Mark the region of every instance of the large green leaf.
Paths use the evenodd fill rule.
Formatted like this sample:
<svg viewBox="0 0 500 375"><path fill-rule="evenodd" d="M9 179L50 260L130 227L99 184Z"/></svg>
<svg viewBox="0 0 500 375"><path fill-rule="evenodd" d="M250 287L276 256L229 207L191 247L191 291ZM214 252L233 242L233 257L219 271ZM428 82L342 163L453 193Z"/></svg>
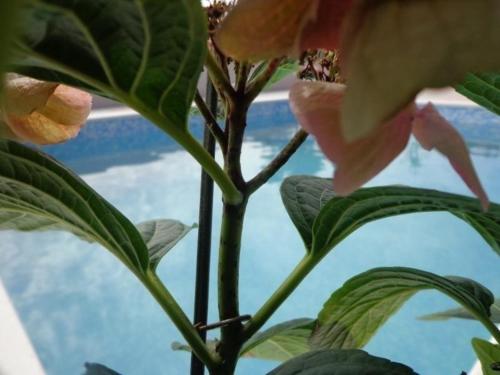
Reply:
<svg viewBox="0 0 500 375"><path fill-rule="evenodd" d="M206 53L207 30L205 17L200 0L78 0L74 1L60 0L35 0L25 7L23 14L26 27L17 45L15 68L20 73L46 80L58 81L87 88L122 101L148 117L178 140L187 127L187 118Z"/></svg>
<svg viewBox="0 0 500 375"><path fill-rule="evenodd" d="M334 197L331 179L322 178L310 176L292 176L285 179L280 188L281 197L287 211L291 219L298 230L307 248L310 249L313 241L313 234L312 230L314 222L319 213L321 208L330 200Z"/></svg>
<svg viewBox="0 0 500 375"><path fill-rule="evenodd" d="M444 311L426 315L419 318L422 320L434 321L443 320L447 320L453 318L468 319L475 320L476 318L469 312L465 308L461 307L454 308ZM500 299L496 298L494 302L490 309L491 315L490 320L495 323L500 323Z"/></svg>
<svg viewBox="0 0 500 375"><path fill-rule="evenodd" d="M3 74L7 65L7 62L10 58L11 53L9 52L13 42L16 25L18 18L19 9L21 4L20 0L15 1L0 1L0 97L2 92L3 80Z"/></svg>
<svg viewBox="0 0 500 375"><path fill-rule="evenodd" d="M311 345L317 349L342 349L361 348L370 340L377 331L408 299L421 290L434 289L442 292L462 305L472 314L480 319L487 320L490 314L490 307L493 302L494 298L490 291L481 285L468 279L456 277L443 277L427 272L414 269L393 267L394 268L378 268L365 272L350 279L339 289L333 293L318 316L318 325L311 338Z"/></svg>
<svg viewBox="0 0 500 375"><path fill-rule="evenodd" d="M500 115L500 73L484 73L482 74L468 74L463 82L456 87L457 91L482 106L499 115Z"/></svg>
<svg viewBox="0 0 500 375"><path fill-rule="evenodd" d="M495 252L500 253L500 204L491 204L488 212L483 212L478 201L464 196L431 190L397 186L378 187L361 189L347 197L334 197L331 180L305 176L294 176L286 179L281 188L281 192L284 203L291 218L305 242L307 251L318 257L322 257L347 236L365 224L380 219L397 215L422 212L447 211L468 223L482 236Z"/></svg>
<svg viewBox="0 0 500 375"><path fill-rule="evenodd" d="M373 356L361 350L325 350L310 352L290 360L272 371L268 375L364 375L416 375L416 373L408 367L402 364L389 361L389 360Z"/></svg>
<svg viewBox="0 0 500 375"><path fill-rule="evenodd" d="M150 262L153 269L157 267L162 258L192 229L196 226L194 225L188 226L176 220L163 219L149 221L138 224L137 227L148 249Z"/></svg>
<svg viewBox="0 0 500 375"><path fill-rule="evenodd" d="M241 356L268 360L285 361L307 352L310 351L309 340L315 324L315 320L306 318L302 318L289 321L276 325L260 333L258 333L245 343L240 353Z"/></svg>
<svg viewBox="0 0 500 375"><path fill-rule="evenodd" d="M483 375L498 375L500 368L500 346L477 338L472 339L472 345L476 354L478 358L481 363Z"/></svg>
<svg viewBox="0 0 500 375"><path fill-rule="evenodd" d="M0 230L12 229L24 231L63 230L71 232L86 240L98 242L113 253L131 269L139 274L147 270L149 260L146 246L135 226L116 209L102 198L77 176L43 153L11 141L0 140Z"/></svg>

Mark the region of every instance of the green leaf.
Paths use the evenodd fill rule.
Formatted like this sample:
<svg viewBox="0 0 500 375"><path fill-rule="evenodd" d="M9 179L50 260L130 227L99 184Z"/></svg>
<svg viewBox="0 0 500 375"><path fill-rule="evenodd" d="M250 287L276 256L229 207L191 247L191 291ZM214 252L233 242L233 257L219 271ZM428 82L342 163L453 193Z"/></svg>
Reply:
<svg viewBox="0 0 500 375"><path fill-rule="evenodd" d="M389 361L389 360L373 356L361 350L324 350L310 352L290 360L272 371L268 375L364 375L416 375L416 373L408 367L402 364Z"/></svg>
<svg viewBox="0 0 500 375"><path fill-rule="evenodd" d="M18 72L41 79L62 82L92 90L122 101L143 114L165 130L175 139L180 139L187 130L187 118L206 53L207 30L205 17L200 0L82 0L76 1L38 0L25 7L23 14L26 27L17 45L15 68Z"/></svg>
<svg viewBox="0 0 500 375"><path fill-rule="evenodd" d="M269 80L265 87L265 88L269 88L275 84L279 82L289 76L289 75L297 73L300 67L299 61L292 59L285 59L280 65L273 75ZM265 62L258 65L251 74L250 81L252 81L267 68L268 64L269 63Z"/></svg>
<svg viewBox="0 0 500 375"><path fill-rule="evenodd" d="M281 361L285 361L307 352L311 350L308 342L315 324L315 320L306 318L302 318L289 321L276 325L262 332L255 335L243 345L239 356L261 359Z"/></svg>
<svg viewBox="0 0 500 375"><path fill-rule="evenodd" d="M457 91L487 109L499 115L500 115L500 73L484 73L482 74L468 74L462 83L456 86Z"/></svg>
<svg viewBox="0 0 500 375"><path fill-rule="evenodd" d="M347 197L334 197L331 180L305 176L295 176L285 179L281 188L282 199L291 218L300 233L309 252L319 258L323 257L335 246L350 234L365 224L383 218L405 214L423 212L447 211L471 225L485 240L493 249L496 253L500 254L500 205L491 203L488 212L483 212L478 201L469 197L432 190L397 186L377 187L361 189Z"/></svg>
<svg viewBox="0 0 500 375"><path fill-rule="evenodd" d="M319 213L321 208L330 200L334 197L331 179L327 179L309 176L292 176L285 179L280 188L281 197L287 211L291 219L298 230L305 244L307 249L310 249L313 239L313 235L312 230L314 222Z"/></svg>
<svg viewBox="0 0 500 375"><path fill-rule="evenodd" d="M472 339L472 345L477 356L480 362L481 362L483 375L498 375L500 368L500 346L491 343L477 338Z"/></svg>
<svg viewBox="0 0 500 375"><path fill-rule="evenodd" d="M13 42L13 37L16 31L19 9L22 1L17 0L15 1L0 1L0 97L2 92L3 82L3 74L7 65L8 60L10 60L11 56L10 50Z"/></svg>
<svg viewBox="0 0 500 375"><path fill-rule="evenodd" d="M333 198L326 204L317 217L313 226L314 239L311 251L314 254L322 254L328 251L343 239L363 225L372 221L396 215L421 212L447 211L468 223L482 236L495 252L500 253L500 204L491 204L488 212L483 212L477 200L459 195L430 190L395 186L362 189L345 198Z"/></svg>
<svg viewBox="0 0 500 375"><path fill-rule="evenodd" d="M99 243L115 255L137 274L147 271L149 262L147 249L139 233L133 224L116 209L93 190L83 181L63 166L44 154L12 141L0 140L0 230L42 231L47 230L63 230L71 232L88 241L94 241Z"/></svg>
<svg viewBox="0 0 500 375"><path fill-rule="evenodd" d="M85 371L84 375L120 375L119 373L115 371L110 369L103 365L95 363L85 363L86 373Z"/></svg>
<svg viewBox="0 0 500 375"><path fill-rule="evenodd" d="M452 318L456 318L465 319L475 320L476 318L465 309L462 307L456 307L458 308L451 309L444 311L431 314L425 315L418 319L432 321L447 320ZM490 319L493 323L500 323L500 299L496 298L494 302L490 309L491 314Z"/></svg>
<svg viewBox="0 0 500 375"><path fill-rule="evenodd" d="M472 314L482 320L488 320L490 313L490 307L493 302L494 298L490 291L481 285L471 280L457 277L443 277L427 272L409 268L392 267L394 268L378 268L365 272L350 279L339 289L333 293L318 316L318 325L311 338L312 347L318 349L342 349L361 348L370 340L381 326L411 297L419 291L433 289L442 292L462 305Z"/></svg>
<svg viewBox="0 0 500 375"><path fill-rule="evenodd" d="M138 224L137 227L148 249L150 262L152 268L155 269L163 257L192 229L196 227L196 225L188 226L176 220L162 219L164 220L153 220Z"/></svg>

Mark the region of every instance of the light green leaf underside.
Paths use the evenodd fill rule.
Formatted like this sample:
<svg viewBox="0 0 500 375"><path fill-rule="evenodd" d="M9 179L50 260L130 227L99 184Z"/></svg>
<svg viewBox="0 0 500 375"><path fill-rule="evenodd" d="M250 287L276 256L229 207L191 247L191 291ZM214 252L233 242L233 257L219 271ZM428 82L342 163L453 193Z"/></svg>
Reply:
<svg viewBox="0 0 500 375"><path fill-rule="evenodd" d="M498 375L500 367L500 346L496 345L480 339L474 338L472 341L472 345L476 354L478 358L481 363L483 375ZM492 364L497 369L496 371L492 368Z"/></svg>
<svg viewBox="0 0 500 375"><path fill-rule="evenodd" d="M141 223L136 226L141 235L148 249L150 261L152 268L156 268L163 257L192 229L196 227L196 225L188 226L176 220L163 219L161 220L154 220Z"/></svg>
<svg viewBox="0 0 500 375"><path fill-rule="evenodd" d="M71 232L88 241L99 243L114 254L135 272L139 274L147 269L149 261L146 247L139 233L132 223L94 191L77 176L43 153L11 141L0 140L0 230L40 231L51 230L62 230Z"/></svg>
<svg viewBox="0 0 500 375"><path fill-rule="evenodd" d="M269 373L267 375L370 375L418 375L408 367L402 364L389 361L389 360L373 356L361 350L326 350L322 351L316 351L307 353L288 361Z"/></svg>
<svg viewBox="0 0 500 375"><path fill-rule="evenodd" d="M468 74L462 83L456 86L457 91L485 108L499 115L500 115L500 73L484 73L482 74Z"/></svg>
<svg viewBox="0 0 500 375"><path fill-rule="evenodd" d="M445 294L466 308L470 313L479 318L487 320L490 314L490 307L494 299L490 291L481 285L471 280L457 277L443 277L427 272L409 268L394 267L373 269L356 276L347 281L342 287L333 293L318 316L318 325L311 338L311 346L316 349L343 349L360 348L367 344L381 326L411 297L416 293L423 290L434 289Z"/></svg>
<svg viewBox="0 0 500 375"><path fill-rule="evenodd" d="M244 344L239 356L260 359L280 361L285 361L307 352L311 349L308 342L315 324L315 320L306 318L301 318L281 323L255 335L248 341Z"/></svg>
<svg viewBox="0 0 500 375"><path fill-rule="evenodd" d="M454 318L474 320L477 319L465 309L462 307L455 308L444 311L426 315L418 318L422 320L433 321L448 320ZM494 302L490 309L491 315L490 320L495 323L500 324L500 299L496 298Z"/></svg>
<svg viewBox="0 0 500 375"><path fill-rule="evenodd" d="M281 81L289 76L298 72L300 65L298 61L291 59L285 59L280 65L276 71L269 80L265 87L268 88L272 87L275 84ZM257 66L251 74L250 81L254 79L268 67L267 63L265 62Z"/></svg>
<svg viewBox="0 0 500 375"><path fill-rule="evenodd" d="M24 8L24 22L30 25L25 31L17 46L15 68L18 72L37 78L62 82L92 90L122 101L149 117L162 118L161 126L174 137L178 136L174 129L185 131L188 114L205 57L207 36L205 16L199 0L77 0L73 1L53 0L39 0Z"/></svg>

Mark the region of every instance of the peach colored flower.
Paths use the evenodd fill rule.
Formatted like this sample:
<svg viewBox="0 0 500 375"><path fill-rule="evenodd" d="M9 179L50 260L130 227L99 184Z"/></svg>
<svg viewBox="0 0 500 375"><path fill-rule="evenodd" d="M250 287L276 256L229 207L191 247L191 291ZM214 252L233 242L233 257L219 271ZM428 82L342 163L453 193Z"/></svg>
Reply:
<svg viewBox="0 0 500 375"><path fill-rule="evenodd" d="M303 128L315 137L322 151L336 166L334 176L334 190L341 195L348 195L375 176L382 170L404 150L412 133L423 148L428 150L435 149L447 157L455 170L474 194L480 198L483 209L487 209L489 201L475 171L465 143L459 134L437 111L431 103L419 110L413 102L390 120L384 123L367 136L352 142L346 141L341 129L340 118L341 107L345 94L345 85L320 82L297 82L290 91L290 106Z"/></svg>
<svg viewBox="0 0 500 375"><path fill-rule="evenodd" d="M77 89L60 84L40 81L31 78L9 74L6 81L3 101L0 107L0 135L6 137L41 145L60 143L75 137L86 121L90 113L92 102L92 98L90 94Z"/></svg>

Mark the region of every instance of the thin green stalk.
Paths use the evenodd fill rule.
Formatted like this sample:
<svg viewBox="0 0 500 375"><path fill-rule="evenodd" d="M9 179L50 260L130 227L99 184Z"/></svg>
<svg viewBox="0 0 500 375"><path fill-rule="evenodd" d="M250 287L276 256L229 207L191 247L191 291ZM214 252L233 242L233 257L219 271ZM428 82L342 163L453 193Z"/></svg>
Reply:
<svg viewBox="0 0 500 375"><path fill-rule="evenodd" d="M247 340L255 334L269 319L281 305L292 293L317 264L319 260L307 255L306 255L295 268L286 279L273 294L249 321L243 326L243 341Z"/></svg>
<svg viewBox="0 0 500 375"><path fill-rule="evenodd" d="M216 368L220 363L220 359L210 352L207 347L190 321L176 301L155 273L151 269L146 273L146 277L141 279L143 283L164 310L181 333L200 360L203 361L208 368Z"/></svg>
<svg viewBox="0 0 500 375"><path fill-rule="evenodd" d="M479 322L483 324L483 325L490 333L496 341L499 345L500 343L500 332L497 326L489 319L485 319L483 314L476 313L475 311L470 311L471 314L475 316L475 317Z"/></svg>
<svg viewBox="0 0 500 375"><path fill-rule="evenodd" d="M209 76L215 86L219 88L221 92L230 98L234 98L236 96L236 92L232 86L228 78L218 64L213 55L209 52L206 57L205 65L208 71Z"/></svg>

